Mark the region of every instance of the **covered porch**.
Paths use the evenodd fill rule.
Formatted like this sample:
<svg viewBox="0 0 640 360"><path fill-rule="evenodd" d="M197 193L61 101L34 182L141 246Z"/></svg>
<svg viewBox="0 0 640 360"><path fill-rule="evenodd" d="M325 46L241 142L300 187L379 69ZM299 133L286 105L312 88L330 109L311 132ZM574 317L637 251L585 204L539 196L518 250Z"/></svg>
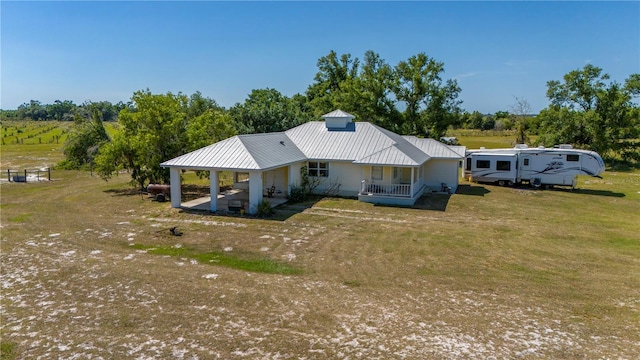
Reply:
<svg viewBox="0 0 640 360"><path fill-rule="evenodd" d="M238 213L248 213L249 203L249 195L248 191L237 189L231 189L218 193L216 201L216 211ZM211 195L181 203L180 207L187 210L204 211L211 211ZM288 199L284 196L263 196L262 201L268 201L272 208L276 207L287 202Z"/></svg>
<svg viewBox="0 0 640 360"><path fill-rule="evenodd" d="M233 176L233 184L231 189L220 191L219 172L228 169L209 170L209 195L188 201L182 202L182 188L181 169L176 167L170 168L171 186L171 207L176 208L215 212L234 212L252 214L257 213L258 205L262 202L268 201L273 208L286 202L289 190L289 165L275 169L254 171L243 171L239 169L231 169Z"/></svg>
<svg viewBox="0 0 640 360"><path fill-rule="evenodd" d="M358 196L359 201L372 203L402 205L408 206L413 205L416 201L424 192L427 187L424 178L424 166L403 167L389 166L362 166L362 177L360 189Z"/></svg>

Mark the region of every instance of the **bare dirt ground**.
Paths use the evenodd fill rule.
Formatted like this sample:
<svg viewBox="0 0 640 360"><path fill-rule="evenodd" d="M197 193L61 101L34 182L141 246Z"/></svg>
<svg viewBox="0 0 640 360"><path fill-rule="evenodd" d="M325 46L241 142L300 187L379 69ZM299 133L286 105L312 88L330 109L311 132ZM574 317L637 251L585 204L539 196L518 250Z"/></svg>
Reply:
<svg viewBox="0 0 640 360"><path fill-rule="evenodd" d="M636 358L640 353L639 299L637 290L614 292L596 304L587 296L566 302L564 297L554 295L553 283L539 285L543 279L489 280L498 258L488 259L485 267L450 264L477 256L474 244L441 253L434 240L468 236L452 230L464 223L487 231L493 242L501 238L496 220L462 212L363 207L348 200L323 201L279 221L188 214L133 196L120 196L104 192L100 208L88 215L60 206L22 213L9 205L2 210L1 295L2 341L11 345L17 358L30 359L342 359L577 358ZM223 251L233 254L260 254L302 269L304 274L289 276L249 272L197 262L193 259L154 255L129 246L136 243ZM635 263L624 280L628 286L638 285ZM170 236L166 228L177 225L184 233L181 237ZM497 255L506 264L510 252ZM618 319L631 313L628 321Z"/></svg>

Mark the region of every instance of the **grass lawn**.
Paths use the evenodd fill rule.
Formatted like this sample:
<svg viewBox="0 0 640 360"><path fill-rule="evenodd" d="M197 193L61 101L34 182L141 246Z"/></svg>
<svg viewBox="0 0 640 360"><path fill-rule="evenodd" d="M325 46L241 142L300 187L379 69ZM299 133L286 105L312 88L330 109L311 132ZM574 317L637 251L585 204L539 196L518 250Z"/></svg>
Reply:
<svg viewBox="0 0 640 360"><path fill-rule="evenodd" d="M187 213L150 200L130 189L126 173L106 183L86 172L52 171L53 182L0 184L2 290L0 329L2 358L307 358L392 359L457 358L639 358L640 347L640 172L606 172L602 179L580 178L578 190L535 191L464 183L454 196L428 195L414 208L376 206L349 199L327 198L313 202L280 206L272 219ZM177 227L183 236L171 236L170 227ZM201 184L199 179L189 174L189 183Z"/></svg>

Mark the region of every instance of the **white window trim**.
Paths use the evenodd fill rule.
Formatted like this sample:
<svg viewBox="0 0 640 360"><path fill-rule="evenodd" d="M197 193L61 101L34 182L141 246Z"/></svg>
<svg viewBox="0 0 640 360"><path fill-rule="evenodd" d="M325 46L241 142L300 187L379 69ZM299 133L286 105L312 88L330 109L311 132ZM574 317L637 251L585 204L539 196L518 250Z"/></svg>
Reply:
<svg viewBox="0 0 640 360"><path fill-rule="evenodd" d="M309 176L311 177L328 178L329 176L329 162L317 161L309 161L307 164L307 171ZM310 166L313 164L317 165L314 167ZM325 164L325 167L322 167L321 164ZM324 175L321 174L324 172Z"/></svg>

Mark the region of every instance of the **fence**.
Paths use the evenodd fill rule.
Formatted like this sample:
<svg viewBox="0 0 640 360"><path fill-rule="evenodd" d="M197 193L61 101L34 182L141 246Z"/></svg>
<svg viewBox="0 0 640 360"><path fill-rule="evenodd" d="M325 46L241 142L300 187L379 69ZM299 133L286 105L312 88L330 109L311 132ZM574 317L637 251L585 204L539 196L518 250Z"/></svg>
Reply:
<svg viewBox="0 0 640 360"><path fill-rule="evenodd" d="M7 177L9 182L29 182L46 181L51 181L51 168L42 168L40 169L24 169L23 171L17 170L7 170Z"/></svg>

